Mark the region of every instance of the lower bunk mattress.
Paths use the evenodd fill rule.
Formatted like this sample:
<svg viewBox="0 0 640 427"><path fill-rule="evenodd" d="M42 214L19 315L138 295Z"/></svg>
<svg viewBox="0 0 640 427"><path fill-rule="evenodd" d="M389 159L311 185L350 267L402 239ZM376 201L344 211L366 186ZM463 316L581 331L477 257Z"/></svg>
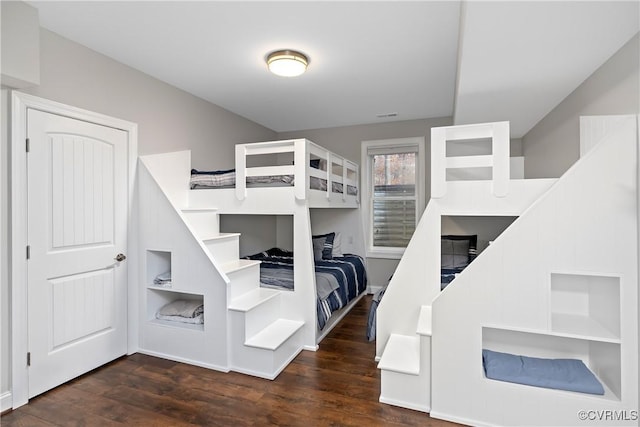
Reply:
<svg viewBox="0 0 640 427"><path fill-rule="evenodd" d="M357 255L345 254L341 257L335 257L330 260L315 260L315 268L317 299L316 303L317 319L317 325L320 330L324 329L332 313L344 307L351 301L364 292L367 286L367 278L363 258ZM276 248L265 251L245 258L261 261L260 270L260 278L261 286L279 289L294 290L293 260L293 252Z"/></svg>

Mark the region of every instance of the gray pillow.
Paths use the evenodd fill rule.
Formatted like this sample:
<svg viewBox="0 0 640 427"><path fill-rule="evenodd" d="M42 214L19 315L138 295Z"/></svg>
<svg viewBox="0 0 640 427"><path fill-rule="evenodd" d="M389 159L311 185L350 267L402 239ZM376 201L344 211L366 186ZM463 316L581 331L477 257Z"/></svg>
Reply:
<svg viewBox="0 0 640 427"><path fill-rule="evenodd" d="M457 268L466 267L469 262L469 240L459 240L441 239L441 268Z"/></svg>

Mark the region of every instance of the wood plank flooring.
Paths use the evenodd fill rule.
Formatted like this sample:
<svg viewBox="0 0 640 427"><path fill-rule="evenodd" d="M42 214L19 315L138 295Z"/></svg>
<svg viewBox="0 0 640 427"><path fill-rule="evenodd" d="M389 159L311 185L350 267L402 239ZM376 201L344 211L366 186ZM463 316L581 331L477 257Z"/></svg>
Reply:
<svg viewBox="0 0 640 427"><path fill-rule="evenodd" d="M420 426L443 427L457 424L430 418L428 414L378 403L381 377L374 360L375 344L366 340L366 321L371 295L361 300L343 320L322 342L317 352L303 351L273 382L235 373L224 373L138 354L119 359L31 400L29 404L2 416L0 422L4 426L155 426L400 426Z"/></svg>

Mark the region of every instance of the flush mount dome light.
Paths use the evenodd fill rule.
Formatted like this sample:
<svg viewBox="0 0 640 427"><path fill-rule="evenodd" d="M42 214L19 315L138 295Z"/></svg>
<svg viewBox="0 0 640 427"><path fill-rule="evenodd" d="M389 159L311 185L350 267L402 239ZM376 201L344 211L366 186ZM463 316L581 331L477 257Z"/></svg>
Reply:
<svg viewBox="0 0 640 427"><path fill-rule="evenodd" d="M268 55L266 60L269 70L273 73L279 76L292 77L300 75L304 73L308 64L308 57L299 52L291 50L280 50L271 53Z"/></svg>

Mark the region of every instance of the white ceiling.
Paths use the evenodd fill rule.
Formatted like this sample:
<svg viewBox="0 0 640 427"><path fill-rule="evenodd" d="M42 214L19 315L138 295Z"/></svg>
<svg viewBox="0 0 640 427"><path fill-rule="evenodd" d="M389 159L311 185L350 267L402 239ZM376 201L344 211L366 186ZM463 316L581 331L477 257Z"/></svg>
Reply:
<svg viewBox="0 0 640 427"><path fill-rule="evenodd" d="M526 132L639 30L638 2L491 2L425 1L395 2L364 1L348 2L249 2L235 1L157 2L153 1L101 2L71 2L31 1L39 10L41 26L278 132L400 120L454 116L457 123L511 119L514 138ZM294 48L310 56L309 71L300 77L289 79L268 74L264 58L269 51ZM377 118L386 113L398 113L394 118Z"/></svg>
<svg viewBox="0 0 640 427"><path fill-rule="evenodd" d="M639 30L640 14L637 1L618 2L604 1L566 1L548 2L469 2L463 6L462 42L458 67L459 81L454 115L456 124L488 121L511 120L511 134L515 137L522 136L588 77Z"/></svg>

